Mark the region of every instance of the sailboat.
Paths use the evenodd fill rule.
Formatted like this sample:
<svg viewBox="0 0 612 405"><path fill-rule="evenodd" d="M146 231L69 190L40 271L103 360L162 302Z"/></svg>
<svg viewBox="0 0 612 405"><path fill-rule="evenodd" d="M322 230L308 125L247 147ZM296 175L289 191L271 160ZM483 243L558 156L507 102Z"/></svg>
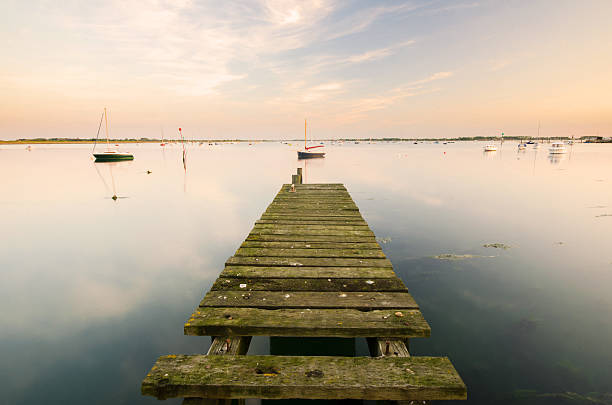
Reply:
<svg viewBox="0 0 612 405"><path fill-rule="evenodd" d="M95 158L95 162L109 162L129 160L134 160L134 155L127 153L120 153L116 151L110 150L110 146L108 130L108 124L107 111L105 107L103 114L101 118L97 136L96 137L96 142L98 137L102 121L103 118L105 122L105 129L107 146L107 150L102 153L92 153ZM94 143L94 151L96 145Z"/></svg>
<svg viewBox="0 0 612 405"><path fill-rule="evenodd" d="M307 144L307 123L305 119L305 147L304 151L299 151L297 152L298 156L298 159L320 158L324 158L325 154L324 152L310 152L309 150L311 149L323 147L325 145L320 145L308 147Z"/></svg>

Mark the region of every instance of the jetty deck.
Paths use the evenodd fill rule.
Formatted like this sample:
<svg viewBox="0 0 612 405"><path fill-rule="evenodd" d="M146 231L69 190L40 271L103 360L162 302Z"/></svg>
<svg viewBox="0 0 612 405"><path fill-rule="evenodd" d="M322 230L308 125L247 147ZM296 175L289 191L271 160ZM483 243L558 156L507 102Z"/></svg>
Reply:
<svg viewBox="0 0 612 405"><path fill-rule="evenodd" d="M207 355L170 355L160 357L142 383L142 393L162 399L176 397L186 398L186 403L193 403L195 398L230 399L242 398L287 399L439 400L466 399L466 387L447 357L412 357L408 350L407 339L429 337L430 328L404 283L398 278L352 198L342 184L301 184L300 174L293 178L295 185L285 183L234 255L228 259L223 271L185 324L185 335L212 336L213 341ZM262 356L246 355L252 336L367 338L372 357L313 356Z"/></svg>

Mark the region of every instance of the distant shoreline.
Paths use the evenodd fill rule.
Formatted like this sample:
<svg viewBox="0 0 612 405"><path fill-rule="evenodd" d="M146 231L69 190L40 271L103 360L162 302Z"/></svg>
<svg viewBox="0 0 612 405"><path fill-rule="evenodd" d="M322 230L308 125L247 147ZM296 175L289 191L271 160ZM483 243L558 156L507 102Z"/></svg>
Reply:
<svg viewBox="0 0 612 405"><path fill-rule="evenodd" d="M311 140L311 142L422 142L453 142L486 141L501 141L501 137L461 137L457 138L355 138L323 139ZM52 138L37 138L33 139L0 140L0 145L5 144L90 144L97 141L93 139ZM546 142L570 140L587 143L612 143L612 139L600 137L585 137L574 139L567 137L552 137L544 138L522 137L504 137L504 141L533 141ZM186 140L187 143L249 143L272 142L301 142L303 139L289 139L281 140L261 139L257 140L231 139L196 139L192 140ZM162 139L153 139L144 138L140 139L110 139L109 142L114 144L123 143L161 143ZM181 143L181 140L164 140L165 143ZM98 143L102 144L107 142L98 140Z"/></svg>

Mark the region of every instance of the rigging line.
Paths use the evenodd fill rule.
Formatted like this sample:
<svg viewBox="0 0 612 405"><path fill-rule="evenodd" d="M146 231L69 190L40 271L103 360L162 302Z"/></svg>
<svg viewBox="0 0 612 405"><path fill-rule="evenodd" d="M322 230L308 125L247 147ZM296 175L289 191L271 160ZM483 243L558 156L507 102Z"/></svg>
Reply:
<svg viewBox="0 0 612 405"><path fill-rule="evenodd" d="M116 188L113 173L112 168L112 164L107 167L109 167L109 171L111 176L113 191L113 198L114 196L116 200Z"/></svg>
<svg viewBox="0 0 612 405"><path fill-rule="evenodd" d="M97 165L94 162L94 168L95 168L97 173L99 177L102 181L108 193L109 191L110 193L110 187L109 189L108 185L100 172Z"/></svg>
<svg viewBox="0 0 612 405"><path fill-rule="evenodd" d="M93 148L92 149L92 154L95 149L97 142L99 134L101 128L101 124L104 116L104 112L103 111L100 121L99 126Z"/></svg>

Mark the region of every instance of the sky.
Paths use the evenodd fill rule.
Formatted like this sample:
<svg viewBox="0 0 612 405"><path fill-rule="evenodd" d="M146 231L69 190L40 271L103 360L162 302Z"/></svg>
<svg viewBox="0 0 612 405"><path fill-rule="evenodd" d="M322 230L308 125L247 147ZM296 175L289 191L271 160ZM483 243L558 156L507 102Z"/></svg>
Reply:
<svg viewBox="0 0 612 405"><path fill-rule="evenodd" d="M539 121L542 136L612 135L612 0L474 0L354 1L350 0L138 1L108 0L104 2L3 0L0 5L0 139L48 137L95 137L103 107L108 107L111 138L129 138L175 136L179 126L189 139L294 139L303 136L304 119L308 118L309 136L315 139L351 137L447 137L493 135L536 135Z"/></svg>

